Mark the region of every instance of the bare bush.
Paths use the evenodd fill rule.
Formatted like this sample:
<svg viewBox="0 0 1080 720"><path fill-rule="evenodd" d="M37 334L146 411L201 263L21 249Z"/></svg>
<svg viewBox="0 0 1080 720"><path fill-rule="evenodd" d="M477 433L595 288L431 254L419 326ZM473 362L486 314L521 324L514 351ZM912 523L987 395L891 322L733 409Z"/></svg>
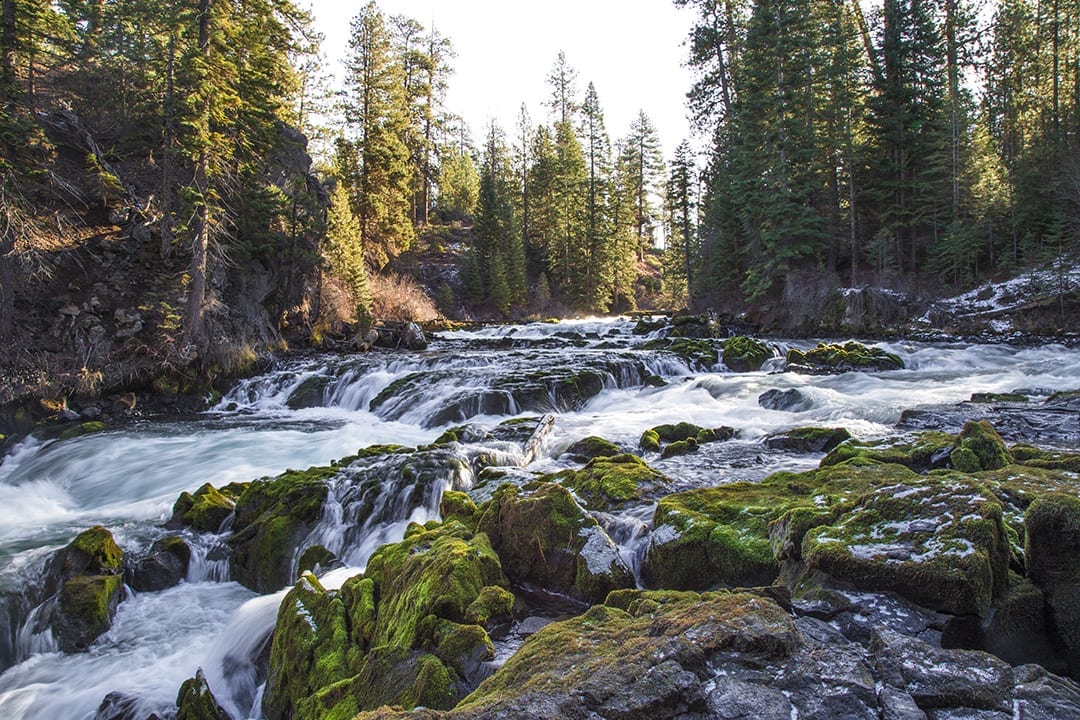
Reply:
<svg viewBox="0 0 1080 720"><path fill-rule="evenodd" d="M369 278L369 286L372 297L372 316L378 321L407 322L428 322L438 320L441 316L433 301L412 277L395 274L372 274Z"/></svg>

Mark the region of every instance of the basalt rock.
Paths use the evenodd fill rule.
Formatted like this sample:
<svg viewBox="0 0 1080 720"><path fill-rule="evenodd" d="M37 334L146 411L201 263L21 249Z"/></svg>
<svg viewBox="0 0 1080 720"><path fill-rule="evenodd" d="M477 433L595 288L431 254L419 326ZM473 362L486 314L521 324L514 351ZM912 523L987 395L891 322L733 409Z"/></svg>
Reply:
<svg viewBox="0 0 1080 720"><path fill-rule="evenodd" d="M903 369L905 365L901 357L878 348L874 348L852 341L840 344L819 343L816 347L806 351L792 349L788 351L786 371L814 375L827 374L835 374L854 371L873 372Z"/></svg>
<svg viewBox="0 0 1080 720"><path fill-rule="evenodd" d="M219 704L211 691L201 668L199 668L195 677L188 680L182 684L177 697L177 704L178 708L176 720L234 720Z"/></svg>
<svg viewBox="0 0 1080 720"><path fill-rule="evenodd" d="M805 453L829 452L845 441L851 439L852 435L844 428L810 427L794 428L782 434L772 435L766 438L764 442L767 447L774 449Z"/></svg>
<svg viewBox="0 0 1080 720"><path fill-rule="evenodd" d="M765 361L773 355L764 343L746 336L736 336L725 341L723 346L722 361L732 372L752 372L760 370Z"/></svg>
<svg viewBox="0 0 1080 720"><path fill-rule="evenodd" d="M139 558L128 574L128 582L136 592L148 592L159 591L176 585L186 577L191 559L191 549L183 539L177 536L171 536L155 541L146 556Z"/></svg>
<svg viewBox="0 0 1080 720"><path fill-rule="evenodd" d="M645 498L655 497L670 486L670 481L661 473L648 466L643 460L631 454L618 454L611 457L599 457L590 461L582 469L563 471L546 478L569 488L591 509L605 511Z"/></svg>

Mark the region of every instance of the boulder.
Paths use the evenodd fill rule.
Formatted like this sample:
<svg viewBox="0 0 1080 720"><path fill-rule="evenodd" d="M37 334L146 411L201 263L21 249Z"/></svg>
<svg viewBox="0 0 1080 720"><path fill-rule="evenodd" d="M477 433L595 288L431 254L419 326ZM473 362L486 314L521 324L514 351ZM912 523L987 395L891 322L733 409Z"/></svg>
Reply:
<svg viewBox="0 0 1080 720"><path fill-rule="evenodd" d="M723 347L722 361L727 368L734 372L754 372L760 370L765 361L773 355L765 344L755 339L745 336L736 336L725 341Z"/></svg>
<svg viewBox="0 0 1080 720"><path fill-rule="evenodd" d="M548 476L546 480L559 483L572 490L590 509L607 511L634 501L654 497L666 490L670 485L668 478L658 471L650 467L641 459L631 454L617 454L611 457L599 457L590 461L581 469L564 471Z"/></svg>
<svg viewBox="0 0 1080 720"><path fill-rule="evenodd" d="M1025 552L1030 579L1045 593L1050 623L1065 649L1067 662L1072 676L1080 676L1080 565L1076 562L1080 554L1080 500L1075 493L1051 493L1038 498L1032 503L1024 517L1026 531Z"/></svg>
<svg viewBox="0 0 1080 720"><path fill-rule="evenodd" d="M965 423L950 454L950 460L953 466L962 472L972 473L984 470L997 470L1015 462L1000 436L987 420Z"/></svg>
<svg viewBox="0 0 1080 720"><path fill-rule="evenodd" d="M538 586L554 592L567 594L589 603L601 602L611 590L633 586L633 575L619 555L617 547L595 520L562 485L550 482L534 482L521 487L503 484L478 511L478 530L487 534L511 582Z"/></svg>
<svg viewBox="0 0 1080 720"><path fill-rule="evenodd" d="M176 585L187 577L191 556L191 549L183 539L177 536L170 536L155 541L146 556L139 558L129 573L128 582L136 592L148 592L159 591Z"/></svg>
<svg viewBox="0 0 1080 720"><path fill-rule="evenodd" d="M689 422L680 422L673 424L665 424L652 427L644 432L639 441L639 446L643 452L660 452L664 443L674 443L692 440L698 445L731 439L737 433L734 429L726 426L715 428L705 428Z"/></svg>
<svg viewBox="0 0 1080 720"><path fill-rule="evenodd" d="M781 434L772 435L765 438L764 443L768 448L804 453L829 452L845 441L852 438L850 432L844 428L812 427L802 427L793 429Z"/></svg>
<svg viewBox="0 0 1080 720"><path fill-rule="evenodd" d="M781 390L773 388L763 393L758 399L758 404L765 409L792 412L801 412L809 409L814 406L812 399L799 389L793 388L786 390Z"/></svg>
<svg viewBox="0 0 1080 720"><path fill-rule="evenodd" d="M619 455L621 451L618 446L603 438L596 436L588 436L570 445L563 454L568 456L572 459L581 462L587 462L595 458Z"/></svg>
<svg viewBox="0 0 1080 720"><path fill-rule="evenodd" d="M53 634L60 649L66 652L85 652L93 642L110 628L118 606L125 594L122 578L118 575L80 575L66 579L59 592L50 623Z"/></svg>
<svg viewBox="0 0 1080 720"><path fill-rule="evenodd" d="M166 526L171 528L190 527L200 532L215 533L219 532L226 519L231 516L235 507L235 498L231 498L214 487L209 483L205 483L193 493L183 492L174 503L172 515Z"/></svg>
<svg viewBox="0 0 1080 720"><path fill-rule="evenodd" d="M786 371L812 375L835 374L853 371L872 372L903 369L905 365L901 357L878 348L873 348L854 341L849 341L843 344L819 343L816 347L806 351L795 349L788 350Z"/></svg>
<svg viewBox="0 0 1080 720"><path fill-rule="evenodd" d="M232 720L231 716L219 705L208 684L201 668L198 668L195 677L187 680L181 685L177 698L178 711L175 720Z"/></svg>

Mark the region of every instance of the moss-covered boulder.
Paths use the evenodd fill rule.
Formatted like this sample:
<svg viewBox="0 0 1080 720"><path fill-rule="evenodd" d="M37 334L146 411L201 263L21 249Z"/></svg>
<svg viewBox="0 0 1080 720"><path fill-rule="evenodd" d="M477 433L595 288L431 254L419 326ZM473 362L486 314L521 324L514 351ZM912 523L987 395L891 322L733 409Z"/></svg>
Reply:
<svg viewBox="0 0 1080 720"><path fill-rule="evenodd" d="M341 470L335 466L309 468L304 471L288 471L274 478L265 478L252 482L243 492L236 504L232 535L227 540L231 548L230 563L232 577L247 587L261 593L273 592L292 583L293 559L299 544L317 521L328 492L327 481Z"/></svg>
<svg viewBox="0 0 1080 720"><path fill-rule="evenodd" d="M201 668L199 668L195 677L187 680L181 685L176 702L178 709L176 720L233 720L229 714L220 706L211 691Z"/></svg>
<svg viewBox="0 0 1080 720"><path fill-rule="evenodd" d="M933 469L945 468L949 467L949 459L956 442L956 436L936 431L927 431L918 434L912 438L895 438L877 441L865 441L849 440L840 444L828 453L821 461L821 467L831 466L843 463L860 464L899 464L920 473Z"/></svg>
<svg viewBox="0 0 1080 720"><path fill-rule="evenodd" d="M301 382L290 394L286 402L287 407L294 410L309 408L320 407L324 404L324 394L330 382L330 377L316 375L308 378Z"/></svg>
<svg viewBox="0 0 1080 720"><path fill-rule="evenodd" d="M1029 401L1028 396L1018 393L1004 393L978 392L972 394L969 401L973 403L986 404L1004 402L1025 403Z"/></svg>
<svg viewBox="0 0 1080 720"><path fill-rule="evenodd" d="M664 718L706 714L707 704L699 674L715 659L735 654L748 665L765 665L782 661L795 652L800 638L790 615L769 600L750 594L708 594L628 591L612 594L610 604L596 605L583 615L549 625L530 637L496 674L485 681L448 716L461 718L544 717Z"/></svg>
<svg viewBox="0 0 1080 720"><path fill-rule="evenodd" d="M59 436L59 440L67 440L104 431L108 428L103 422L97 421L88 421L73 425L65 429Z"/></svg>
<svg viewBox="0 0 1080 720"><path fill-rule="evenodd" d="M673 424L665 424L652 427L644 432L639 441L639 446L643 452L661 452L664 445L671 443L684 442L693 440L696 445L728 440L735 436L736 432L734 428L724 426L716 428L705 428L689 422L681 422Z"/></svg>
<svg viewBox="0 0 1080 720"><path fill-rule="evenodd" d="M671 485L669 479L658 471L650 467L640 458L631 454L617 454L611 457L601 457L591 460L581 469L564 471L548 477L549 481L558 482L571 489L590 509L607 511L644 498L654 497Z"/></svg>
<svg viewBox="0 0 1080 720"><path fill-rule="evenodd" d="M806 351L795 349L788 350L786 370L804 374L833 374L854 371L871 372L903 369L905 365L901 357L878 348L873 348L854 341L849 341L842 344L820 343L814 348Z"/></svg>
<svg viewBox="0 0 1080 720"><path fill-rule="evenodd" d="M590 603L600 602L611 590L633 586L633 576L619 555L617 547L599 525L562 485L549 482L534 482L521 487L503 484L479 510L478 530L487 533L508 577L515 583L536 585L555 592L565 593Z"/></svg>
<svg viewBox="0 0 1080 720"><path fill-rule="evenodd" d="M724 365L734 372L752 372L760 370L764 363L772 354L767 346L758 340L747 336L736 336L724 341L722 358Z"/></svg>
<svg viewBox="0 0 1080 720"><path fill-rule="evenodd" d="M205 483L193 493L183 492L174 503L172 516L168 524L169 528L190 527L200 532L217 533L225 521L233 512L236 498L228 496L209 483Z"/></svg>
<svg viewBox="0 0 1080 720"><path fill-rule="evenodd" d="M1029 577L1044 591L1052 625L1065 648L1071 674L1080 674L1080 564L1077 560L1080 556L1080 497L1074 494L1052 493L1036 499L1029 508L1024 519L1026 534L1025 547Z"/></svg>
<svg viewBox="0 0 1080 720"><path fill-rule="evenodd" d="M971 473L987 470L997 470L1013 463L1014 459L998 433L987 420L965 423L950 454L950 459L953 467L962 472Z"/></svg>
<svg viewBox="0 0 1080 720"><path fill-rule="evenodd" d="M778 434L765 437L765 444L768 448L804 453L829 452L845 441L849 440L853 437L846 428L814 427L800 427Z"/></svg>
<svg viewBox="0 0 1080 720"><path fill-rule="evenodd" d="M708 369L715 365L719 360L719 355L716 345L710 340L706 339L683 337L674 337L670 338L652 340L644 344L644 349L657 350L664 350L677 356L692 367Z"/></svg>
<svg viewBox="0 0 1080 720"><path fill-rule="evenodd" d="M60 649L66 652L85 652L94 640L110 628L118 606L124 597L124 589L122 577L118 575L80 575L66 579L60 590L50 623L54 636Z"/></svg>
<svg viewBox="0 0 1080 720"><path fill-rule="evenodd" d="M1080 476L1080 453L1073 453L1058 451L1050 451L1027 444L1018 444L1009 448L1009 452L1017 463L1025 466L1049 470L1057 470L1066 471Z"/></svg>
<svg viewBox="0 0 1080 720"><path fill-rule="evenodd" d="M809 570L818 570L866 591L893 591L924 607L959 615L983 615L1006 589L1010 550L1000 503L986 488L961 475L929 478L912 477L894 485L876 488L839 514L837 521L810 529L802 541L801 556Z"/></svg>
<svg viewBox="0 0 1080 720"><path fill-rule="evenodd" d="M619 455L622 451L618 446L603 438L596 436L589 436L574 443L568 447L564 454L577 461L584 462L600 457L609 457Z"/></svg>
<svg viewBox="0 0 1080 720"><path fill-rule="evenodd" d="M410 708L419 705L445 709L454 706L480 679L482 664L493 657L494 648L484 626L507 615L514 602L495 554L484 533L475 533L458 522L412 525L403 542L382 546L370 559L366 574L346 581L340 591L326 591L311 574L303 576L282 602L272 643L269 675L262 709L268 720L293 719L351 718L355 713L388 704Z"/></svg>
<svg viewBox="0 0 1080 720"><path fill-rule="evenodd" d="M741 482L669 495L659 500L653 519L654 529L651 535L642 574L648 585L653 587L693 590L708 589L719 585L744 586L770 585L779 574L779 564L771 547L769 526L793 506L812 504L813 489L806 477L785 474L772 476L759 483Z"/></svg>
<svg viewBox="0 0 1080 720"><path fill-rule="evenodd" d="M49 573L61 579L78 575L106 575L119 574L123 571L124 561L124 553L115 541L110 531L102 526L94 526L78 535L51 559Z"/></svg>
<svg viewBox="0 0 1080 720"><path fill-rule="evenodd" d="M191 548L180 536L169 536L155 541L146 555L138 559L128 574L128 582L136 592L146 592L159 591L176 585L187 576L191 558Z"/></svg>

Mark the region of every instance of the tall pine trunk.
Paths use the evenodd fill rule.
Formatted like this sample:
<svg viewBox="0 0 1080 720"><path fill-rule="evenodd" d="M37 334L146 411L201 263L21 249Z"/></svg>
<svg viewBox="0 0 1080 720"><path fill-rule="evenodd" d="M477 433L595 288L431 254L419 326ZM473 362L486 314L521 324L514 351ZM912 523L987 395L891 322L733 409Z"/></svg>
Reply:
<svg viewBox="0 0 1080 720"><path fill-rule="evenodd" d="M201 146L195 170L194 184L199 197L193 222L192 257L190 272L189 294L185 322L188 341L202 352L207 345L204 310L210 223L208 178L209 172L209 157L208 138L200 138ZM198 41L205 68L209 68L210 54L209 29L211 0L200 0ZM204 133L209 130L211 97L206 88L202 88L200 119Z"/></svg>
<svg viewBox="0 0 1080 720"><path fill-rule="evenodd" d="M0 251L0 341L6 341L12 336L14 329L14 283L15 279L14 256L16 230L13 224L13 215L11 208L15 200L10 194L12 174L9 170L0 175ZM16 111L17 89L15 72L16 56L16 13L15 0L3 0L0 18L0 99L6 119L2 122L9 123L14 121ZM10 148L3 147L4 154L9 155Z"/></svg>

